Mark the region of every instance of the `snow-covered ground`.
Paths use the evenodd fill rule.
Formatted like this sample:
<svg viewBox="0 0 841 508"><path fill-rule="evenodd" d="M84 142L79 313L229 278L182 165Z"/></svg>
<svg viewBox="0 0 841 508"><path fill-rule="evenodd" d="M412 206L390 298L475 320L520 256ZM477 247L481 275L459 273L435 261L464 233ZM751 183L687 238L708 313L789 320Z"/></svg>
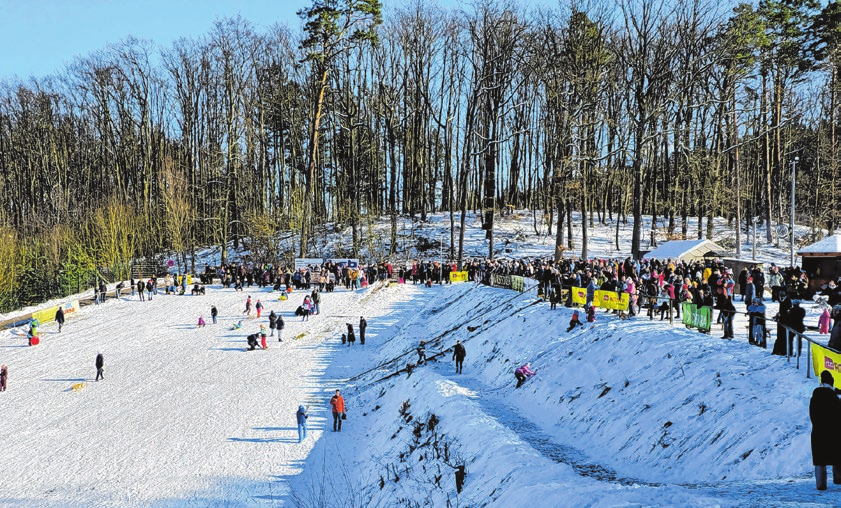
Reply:
<svg viewBox="0 0 841 508"><path fill-rule="evenodd" d="M53 324L43 328L43 345L27 347L23 329L0 332L0 362L9 366L9 389L0 395L0 506L327 506L331 507L394 506L841 506L841 487L815 491L809 444L808 401L816 382L784 359L747 344L744 321L736 321L737 340L723 341L716 326L709 336L646 317L625 321L599 311L596 322L566 334L570 309L551 310L529 290L524 294L467 283L449 286L377 285L367 289L323 294L323 313L303 323L292 315L304 292L282 302L271 291L252 288L243 293L210 285L207 296L157 296L149 303L131 297L81 309L58 334ZM408 374L389 375L417 358L413 348L425 338L428 357L462 340L468 351L463 374L457 375L448 353ZM267 351L245 352L245 336L256 331L272 308L285 316L284 343L271 340ZM329 397L341 387L349 412L341 434L330 431ZM367 345L342 346L339 337L348 321L356 326L362 314L368 319ZM550 255L552 242L526 238L514 246L511 256ZM229 330L241 318L246 295L267 305L262 319L245 319L243 330ZM294 414L299 404L309 406L309 439L298 445ZM528 360L538 374L516 390L512 369ZM219 325L195 328L200 313L208 320L211 303L220 309ZM105 381L93 382L96 352L105 354ZM457 494L454 471L465 465L464 490ZM502 226L513 236L530 218ZM439 218L423 228L444 228L446 220ZM772 258L784 262L784 253L771 250ZM482 235L471 226L469 239Z"/></svg>

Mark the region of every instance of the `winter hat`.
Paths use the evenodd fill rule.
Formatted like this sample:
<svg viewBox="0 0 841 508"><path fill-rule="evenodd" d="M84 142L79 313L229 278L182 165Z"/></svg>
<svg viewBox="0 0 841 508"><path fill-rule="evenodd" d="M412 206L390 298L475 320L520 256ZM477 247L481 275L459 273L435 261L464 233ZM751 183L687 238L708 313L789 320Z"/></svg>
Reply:
<svg viewBox="0 0 841 508"><path fill-rule="evenodd" d="M834 379L831 372L827 370L825 370L821 372L821 383L830 385L834 385Z"/></svg>

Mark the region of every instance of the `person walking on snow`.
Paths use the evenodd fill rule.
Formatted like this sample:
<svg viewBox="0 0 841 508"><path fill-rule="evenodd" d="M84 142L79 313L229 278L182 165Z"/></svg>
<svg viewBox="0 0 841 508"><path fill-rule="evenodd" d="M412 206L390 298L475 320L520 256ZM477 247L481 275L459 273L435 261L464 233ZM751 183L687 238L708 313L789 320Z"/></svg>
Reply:
<svg viewBox="0 0 841 508"><path fill-rule="evenodd" d="M210 312L213 324L217 324L217 321L218 311L214 304L211 307L211 312Z"/></svg>
<svg viewBox="0 0 841 508"><path fill-rule="evenodd" d="M454 346L453 357L455 361L456 367L456 373L461 374L463 369L463 363L466 356L466 350L460 340L457 340L457 344Z"/></svg>
<svg viewBox="0 0 841 508"><path fill-rule="evenodd" d="M811 447L815 472L816 486L818 490L827 490L827 465L833 465L833 484L841 484L841 447L838 442L835 428L841 416L841 404L836 393L832 374L825 369L820 376L821 382L820 386L814 390L810 401L809 410L810 419L813 427L811 434Z"/></svg>
<svg viewBox="0 0 841 508"><path fill-rule="evenodd" d="M416 349L419 358L418 361L418 365L420 365L424 363L426 358L425 353L426 353L425 340L421 340L419 345Z"/></svg>
<svg viewBox="0 0 841 508"><path fill-rule="evenodd" d="M299 443L301 443L307 436L307 422L308 416L306 410L304 406L299 406L296 415Z"/></svg>
<svg viewBox="0 0 841 508"><path fill-rule="evenodd" d="M360 345L365 345L365 333L367 326L367 322L364 317L360 316L359 331L360 329Z"/></svg>
<svg viewBox="0 0 841 508"><path fill-rule="evenodd" d="M7 382L8 374L8 368L4 363L0 368L0 392L6 391Z"/></svg>
<svg viewBox="0 0 841 508"><path fill-rule="evenodd" d="M245 306L245 309L243 313L247 315L248 316L250 316L251 310L251 299L250 295L248 295Z"/></svg>
<svg viewBox="0 0 841 508"><path fill-rule="evenodd" d="M96 377L95 381L99 381L100 379L104 379L103 371L104 367L104 357L102 353L98 353L97 358L96 356L95 364L97 371Z"/></svg>
<svg viewBox="0 0 841 508"><path fill-rule="evenodd" d="M136 288L139 296L140 301L144 301L144 297L145 285L142 280L143 279L139 279L136 284Z"/></svg>
<svg viewBox="0 0 841 508"><path fill-rule="evenodd" d="M63 309L61 306L59 306L54 319L58 325L58 332L60 333L62 330L63 325L65 321L65 317Z"/></svg>
<svg viewBox="0 0 841 508"><path fill-rule="evenodd" d="M340 390L337 389L334 396L331 398L330 402L333 418L333 432L341 432L342 421L345 417L345 403L343 398L340 393Z"/></svg>
<svg viewBox="0 0 841 508"><path fill-rule="evenodd" d="M263 305L259 299L258 298L255 307L258 320L261 316L261 314L263 307Z"/></svg>

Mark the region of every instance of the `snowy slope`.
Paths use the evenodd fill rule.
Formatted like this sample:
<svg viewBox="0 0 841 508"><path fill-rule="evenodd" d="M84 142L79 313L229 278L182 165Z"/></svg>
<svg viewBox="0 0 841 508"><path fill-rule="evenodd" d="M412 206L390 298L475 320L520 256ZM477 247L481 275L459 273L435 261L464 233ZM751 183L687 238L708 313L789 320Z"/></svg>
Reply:
<svg viewBox="0 0 841 508"><path fill-rule="evenodd" d="M314 467L327 457L337 457L353 475L338 491L354 491L365 504L384 506L457 506L513 506L523 499L541 499L539 506L788 506L816 502L817 507L841 503L841 489L819 493L814 490L809 445L808 399L816 382L781 359L742 340L726 341L648 319L627 322L600 313L595 323L568 335L564 332L571 312L565 308L553 312L527 294L467 284L433 289L405 286L384 289L382 293L417 293L418 308L399 326L391 327L388 341L377 342L374 360L369 352L351 351L336 359L336 368L367 361L386 366L351 382L344 393L353 410L343 436L330 433L317 446L303 475L292 482L299 492L318 481L320 470ZM412 350L420 338L429 340L432 352L462 340L469 351L464 375L456 375L450 358L380 382L395 367L389 360L407 352L397 363L417 360ZM513 368L528 360L539 374L520 389L514 389ZM465 491L456 497L453 466L467 464ZM431 414L438 419L437 434L413 426L419 420L428 423ZM411 422L398 411L408 399ZM439 457L438 450L448 443L451 459ZM343 505L339 497L327 505Z"/></svg>
<svg viewBox="0 0 841 508"><path fill-rule="evenodd" d="M43 328L43 345L28 348L22 330L0 331L0 362L10 366L9 391L0 394L0 438L3 442L0 506L502 506L841 506L841 488L815 492L809 445L808 399L817 382L768 351L747 345L743 320L736 323L737 340L721 341L717 328L708 336L647 318L625 321L599 311L597 321L567 335L568 309L551 310L530 291L523 294L471 284L429 287L402 285L323 295L323 313L303 323L291 315L304 293L282 303L271 292L254 288L241 293L211 285L206 296L157 296L150 303L128 298L82 309L59 335L51 324ZM529 214L500 226L513 256L550 255L553 239L528 235ZM468 351L464 374L455 376L450 354L406 374L382 379L416 358L414 347L426 338L429 356L462 340ZM283 343L271 342L268 351L244 352L246 334L256 331L270 309L282 312L287 322ZM342 433L326 431L331 421L328 400L336 386L343 389L349 414ZM369 321L366 346L343 347L338 339L348 321L356 326L361 314ZM243 331L228 330L239 319L248 293L268 306L262 319L246 319ZM299 403L310 406L310 437L299 445L293 416ZM513 368L529 360L539 374L520 389L514 389ZM415 229L431 238L447 226L447 219L439 216ZM208 318L211 303L220 309L220 324L196 329L199 314ZM96 352L106 355L105 381L93 382ZM456 493L454 467L467 467L463 492ZM471 249L480 253L482 231L470 228ZM593 243L609 246L609 227ZM784 252L768 248L764 251L779 262ZM595 255L612 255L608 247Z"/></svg>

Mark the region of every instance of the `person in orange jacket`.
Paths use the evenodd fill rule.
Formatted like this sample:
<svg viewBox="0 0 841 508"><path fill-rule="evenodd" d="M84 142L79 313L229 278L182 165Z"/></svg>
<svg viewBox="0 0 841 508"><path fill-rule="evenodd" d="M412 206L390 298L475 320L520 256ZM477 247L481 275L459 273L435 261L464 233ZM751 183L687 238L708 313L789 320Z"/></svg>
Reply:
<svg viewBox="0 0 841 508"><path fill-rule="evenodd" d="M333 432L341 431L342 419L345 419L345 407L344 400L340 393L340 390L337 389L334 396L330 400L333 418Z"/></svg>

